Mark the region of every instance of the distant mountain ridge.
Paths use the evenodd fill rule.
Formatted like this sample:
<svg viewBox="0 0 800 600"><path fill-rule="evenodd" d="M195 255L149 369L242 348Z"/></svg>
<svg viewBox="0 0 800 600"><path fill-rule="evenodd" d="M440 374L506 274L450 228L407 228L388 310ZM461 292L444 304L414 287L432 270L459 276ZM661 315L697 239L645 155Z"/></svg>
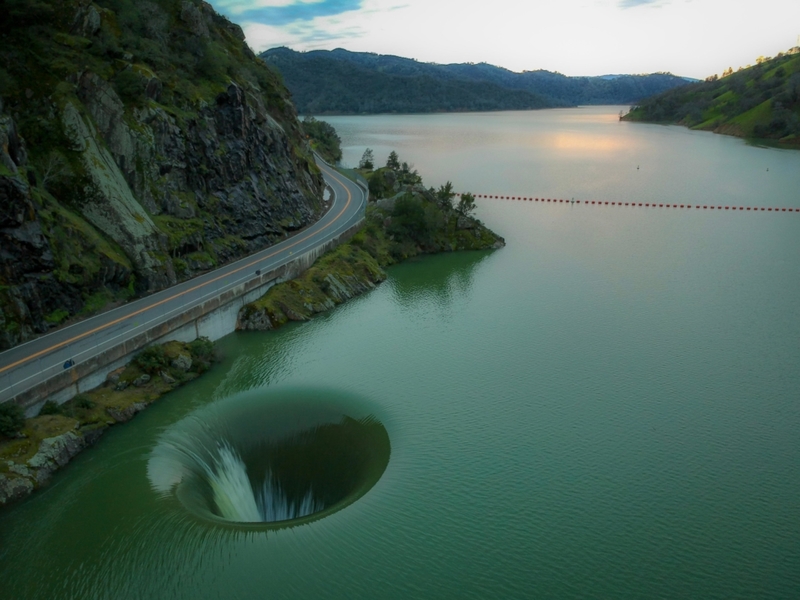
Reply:
<svg viewBox="0 0 800 600"><path fill-rule="evenodd" d="M469 110L505 110L598 104L633 104L647 97L687 84L690 80L667 73L644 75L609 75L597 77L571 77L544 70L517 72L485 63L436 64L390 55L352 52L345 50L298 52L282 47L268 50L259 55L282 74L300 113L314 114L403 112L427 112Z"/></svg>

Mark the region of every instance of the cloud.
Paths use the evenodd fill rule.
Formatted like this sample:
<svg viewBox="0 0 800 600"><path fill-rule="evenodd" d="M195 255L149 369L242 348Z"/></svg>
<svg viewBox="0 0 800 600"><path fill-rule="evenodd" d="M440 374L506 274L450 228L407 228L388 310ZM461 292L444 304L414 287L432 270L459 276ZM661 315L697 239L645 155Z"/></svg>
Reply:
<svg viewBox="0 0 800 600"><path fill-rule="evenodd" d="M257 52L278 46L287 46L297 49L308 50L327 48L332 45L338 45L366 36L367 30L359 25L337 24L330 23L330 19L325 19L322 24L318 20L314 22L298 22L278 27L256 23L245 24L244 29L248 42Z"/></svg>
<svg viewBox="0 0 800 600"><path fill-rule="evenodd" d="M212 4L221 11L227 13L238 21L254 22L274 26L281 26L300 21L309 21L321 17L328 17L362 9L363 0L212 0Z"/></svg>
<svg viewBox="0 0 800 600"><path fill-rule="evenodd" d="M647 5L652 5L659 6L667 2L664 0L620 0L619 7L624 9Z"/></svg>

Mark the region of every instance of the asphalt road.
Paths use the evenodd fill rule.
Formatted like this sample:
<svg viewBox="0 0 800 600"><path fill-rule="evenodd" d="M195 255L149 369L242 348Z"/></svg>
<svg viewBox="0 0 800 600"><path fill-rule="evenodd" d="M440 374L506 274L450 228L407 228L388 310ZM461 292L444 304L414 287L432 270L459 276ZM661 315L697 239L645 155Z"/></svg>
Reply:
<svg viewBox="0 0 800 600"><path fill-rule="evenodd" d="M255 270L269 271L290 261L298 255L328 241L357 222L364 213L367 198L363 189L322 162L317 160L326 181L333 191L330 208L318 222L282 242L220 268L159 292L131 302L104 313L52 332L0 353L0 403L63 371L68 360L78 364L119 343L218 294L255 276Z"/></svg>

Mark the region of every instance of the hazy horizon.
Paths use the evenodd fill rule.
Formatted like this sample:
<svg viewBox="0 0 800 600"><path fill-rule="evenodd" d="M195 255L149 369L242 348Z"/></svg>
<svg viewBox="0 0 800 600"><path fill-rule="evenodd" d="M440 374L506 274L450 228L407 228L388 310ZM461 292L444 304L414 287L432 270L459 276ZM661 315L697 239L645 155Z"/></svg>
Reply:
<svg viewBox="0 0 800 600"><path fill-rule="evenodd" d="M497 0L490 5L477 3L458 11L446 0L239 0L209 0L216 9L243 27L249 44L257 52L284 45L297 51L344 49L352 51L394 55L429 63L487 63L517 72L545 69L571 76L591 76L669 72L680 76L702 79L731 67L735 70L754 63L759 56L771 57L800 43L800 3L788 0L627 0L563 0L557 3Z"/></svg>

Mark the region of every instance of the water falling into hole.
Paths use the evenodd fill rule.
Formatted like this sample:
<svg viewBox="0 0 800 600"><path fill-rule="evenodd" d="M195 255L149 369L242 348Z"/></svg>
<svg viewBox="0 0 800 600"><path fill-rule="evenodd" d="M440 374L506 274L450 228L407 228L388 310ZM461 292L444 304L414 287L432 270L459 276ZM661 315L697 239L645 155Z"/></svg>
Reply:
<svg viewBox="0 0 800 600"><path fill-rule="evenodd" d="M314 497L312 486L300 499L292 499L282 487L279 479L268 468L260 487L254 487L248 475L245 463L226 441L218 446L218 456L212 467L203 463L207 481L211 489L213 510L216 514L226 520L237 522L275 522L289 520L308 516L324 509L324 503Z"/></svg>
<svg viewBox="0 0 800 600"><path fill-rule="evenodd" d="M293 391L249 393L203 408L177 423L161 436L148 461L148 475L153 489L166 496L175 494L192 513L213 521L271 524L281 526L309 521L336 512L363 496L378 480L388 464L390 449L387 431L377 419L365 411L363 403L330 391Z"/></svg>

